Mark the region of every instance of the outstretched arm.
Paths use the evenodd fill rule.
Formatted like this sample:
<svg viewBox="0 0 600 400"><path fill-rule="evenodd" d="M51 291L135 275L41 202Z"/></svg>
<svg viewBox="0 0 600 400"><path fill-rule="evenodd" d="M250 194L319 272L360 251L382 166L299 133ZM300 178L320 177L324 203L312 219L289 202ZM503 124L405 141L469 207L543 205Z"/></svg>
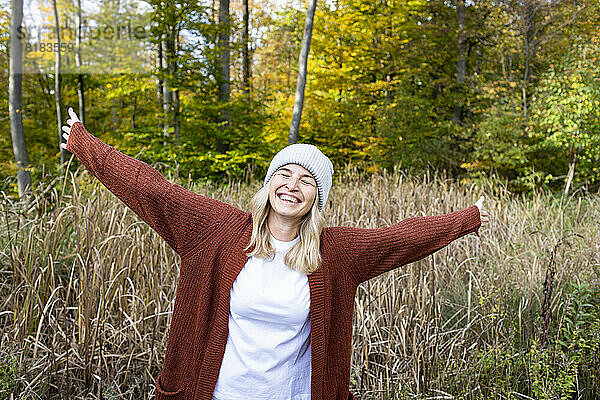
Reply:
<svg viewBox="0 0 600 400"><path fill-rule="evenodd" d="M157 232L179 255L184 254L208 234L209 229L229 217L237 209L226 203L197 194L167 181L156 169L145 163L123 154L89 133L70 107L69 112L71 118L67 122L70 126L63 127L67 141L65 148L76 155L86 168L93 175L116 196Z"/></svg>
<svg viewBox="0 0 600 400"><path fill-rule="evenodd" d="M474 231L479 235L478 230L481 225L480 213L477 204L468 208L443 215L407 218L393 225L374 229L347 227L338 227L330 228L339 244L340 251L346 255L350 263L349 267L360 283L395 268L417 261L446 246L454 240Z"/></svg>

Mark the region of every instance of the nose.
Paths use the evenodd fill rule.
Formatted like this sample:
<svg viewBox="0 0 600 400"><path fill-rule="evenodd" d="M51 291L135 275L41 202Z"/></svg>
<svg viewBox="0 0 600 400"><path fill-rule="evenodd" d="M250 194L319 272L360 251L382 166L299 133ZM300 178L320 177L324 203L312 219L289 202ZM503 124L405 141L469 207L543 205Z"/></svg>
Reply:
<svg viewBox="0 0 600 400"><path fill-rule="evenodd" d="M289 190L296 189L298 185L298 182L300 178L296 177L290 177L286 183L286 186Z"/></svg>

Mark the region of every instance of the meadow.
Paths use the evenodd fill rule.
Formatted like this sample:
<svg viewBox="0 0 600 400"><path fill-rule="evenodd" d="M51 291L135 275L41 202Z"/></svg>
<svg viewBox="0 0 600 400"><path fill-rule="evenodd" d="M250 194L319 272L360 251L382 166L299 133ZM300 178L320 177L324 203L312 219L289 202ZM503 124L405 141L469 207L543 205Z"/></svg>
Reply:
<svg viewBox="0 0 600 400"><path fill-rule="evenodd" d="M579 190L568 196L538 189L528 194L513 194L497 179L451 181L443 172L410 177L398 170L363 176L350 166L334 175L334 183L324 211L328 226L381 227L411 216L442 214L471 206L483 193L491 221L476 234L464 236L424 260L396 269L362 284L355 297L351 390L360 399L597 399L600 389L600 194ZM80 169L61 179L43 181L26 203L0 194L0 399L153 399L153 379L160 373L177 284L179 259L166 243L87 172ZM198 192L244 209L261 183L260 177L230 182L226 185L198 184L167 171L168 179Z"/></svg>

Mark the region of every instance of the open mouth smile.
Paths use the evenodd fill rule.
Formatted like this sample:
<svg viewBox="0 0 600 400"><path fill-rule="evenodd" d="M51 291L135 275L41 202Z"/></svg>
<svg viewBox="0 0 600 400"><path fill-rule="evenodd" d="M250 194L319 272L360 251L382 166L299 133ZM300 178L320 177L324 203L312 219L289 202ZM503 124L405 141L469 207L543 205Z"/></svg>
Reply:
<svg viewBox="0 0 600 400"><path fill-rule="evenodd" d="M298 204L302 202L298 199L292 196L285 194L278 194L277 197L283 202L289 204Z"/></svg>

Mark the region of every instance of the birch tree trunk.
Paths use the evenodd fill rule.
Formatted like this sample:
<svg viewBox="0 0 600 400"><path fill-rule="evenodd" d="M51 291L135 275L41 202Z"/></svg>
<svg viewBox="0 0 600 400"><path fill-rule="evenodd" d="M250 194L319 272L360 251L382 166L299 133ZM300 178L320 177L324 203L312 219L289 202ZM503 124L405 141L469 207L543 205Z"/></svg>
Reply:
<svg viewBox="0 0 600 400"><path fill-rule="evenodd" d="M165 137L170 137L170 128L169 119L171 98L170 85L169 79L167 75L167 78L163 80L162 86L163 94L162 92L163 108L163 133ZM166 34L163 34L163 38L160 43L162 56L161 60L161 64L160 68L162 74L168 70L169 58L169 53L167 49ZM164 144L166 145L166 141Z"/></svg>
<svg viewBox="0 0 600 400"><path fill-rule="evenodd" d="M571 150L569 156L570 156L569 169L565 185L564 194L565 196L568 195L570 187L572 183L574 177L575 167L577 156L577 151L573 151L573 145L571 145Z"/></svg>
<svg viewBox="0 0 600 400"><path fill-rule="evenodd" d="M248 0L243 0L243 93L247 95L250 91L250 61L248 45L249 45L249 11Z"/></svg>
<svg viewBox="0 0 600 400"><path fill-rule="evenodd" d="M316 0L311 0L308 9L299 60L299 66L298 79L295 97L295 100L288 142L290 144L296 143L298 139L298 134L303 106L304 98L304 92L306 84L307 67L307 63L310 47L314 17L316 6Z"/></svg>
<svg viewBox="0 0 600 400"><path fill-rule="evenodd" d="M22 42L21 26L23 17L23 0L12 0L12 6L10 23L9 54L10 58L9 65L9 109L11 136L15 161L17 165L17 180L19 196L23 198L25 194L29 191L31 184L31 173L26 169L29 165L29 160L24 135L22 111Z"/></svg>
<svg viewBox="0 0 600 400"><path fill-rule="evenodd" d="M173 134L177 145L181 145L180 128L180 121L179 117L180 109L179 93L178 88L179 84L176 78L178 72L177 68L178 44L179 30L177 26L178 22L174 22L174 25L170 27L170 33L168 36L169 71L170 83L170 97L171 103L170 107L173 126Z"/></svg>
<svg viewBox="0 0 600 400"><path fill-rule="evenodd" d="M86 122L85 103L85 98L84 77L81 73L81 69L82 65L80 48L81 46L82 29L81 6L81 0L77 0L76 32L76 47L75 60L76 66L79 72L78 74L77 91L78 95L79 117L84 126Z"/></svg>

